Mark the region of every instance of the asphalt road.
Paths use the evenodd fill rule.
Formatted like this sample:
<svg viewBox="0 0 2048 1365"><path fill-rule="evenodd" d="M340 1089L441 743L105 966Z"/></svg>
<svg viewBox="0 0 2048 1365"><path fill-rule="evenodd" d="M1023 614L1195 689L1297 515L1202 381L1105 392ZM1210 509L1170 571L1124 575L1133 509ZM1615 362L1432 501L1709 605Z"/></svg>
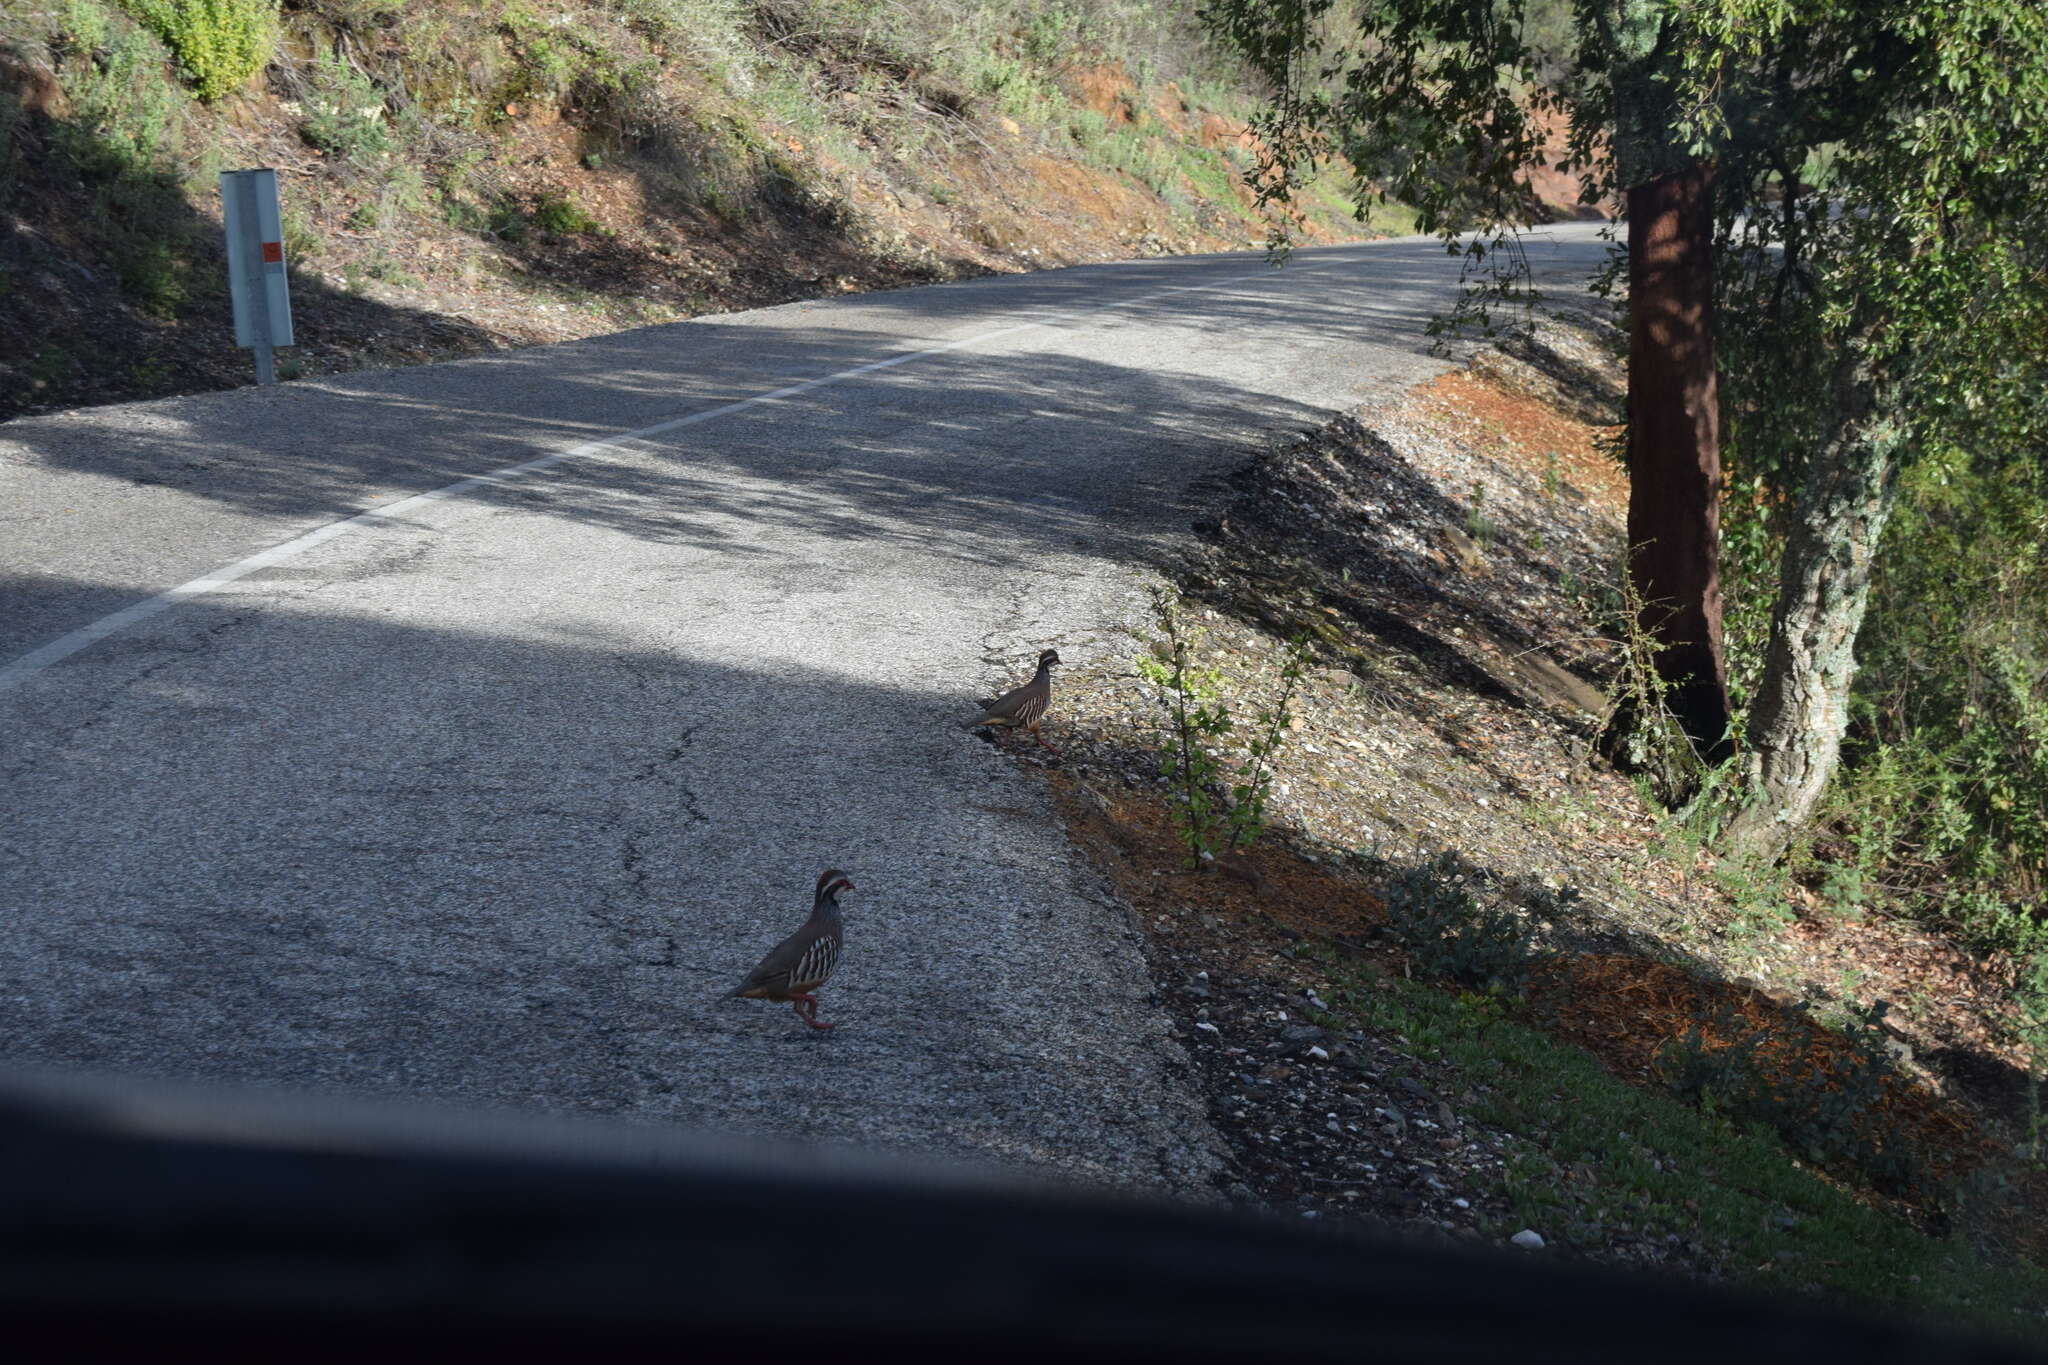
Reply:
<svg viewBox="0 0 2048 1365"><path fill-rule="evenodd" d="M1279 272L1248 255L1159 259L800 304L456 363L14 421L0 435L0 1060L562 1110L1017 1161L1117 1183L1199 1187L1216 1160L1199 1102L1185 1088L1130 925L1064 843L1038 779L958 725L1048 643L1076 662L1118 649L1150 555L1184 531L1198 480L1230 470L1262 441L1433 373L1421 329L1454 295L1457 265L1431 240L1305 251ZM850 872L848 955L822 999L839 1032L812 1037L784 1007L714 998L805 913L813 877L827 864ZM1538 269L1582 277L1603 248L1578 225L1535 240Z"/></svg>

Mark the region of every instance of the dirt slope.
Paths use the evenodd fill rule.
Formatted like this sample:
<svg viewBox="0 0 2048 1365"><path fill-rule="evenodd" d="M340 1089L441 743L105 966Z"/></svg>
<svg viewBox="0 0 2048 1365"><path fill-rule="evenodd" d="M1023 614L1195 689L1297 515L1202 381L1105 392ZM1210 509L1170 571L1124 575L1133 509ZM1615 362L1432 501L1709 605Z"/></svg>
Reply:
<svg viewBox="0 0 2048 1365"><path fill-rule="evenodd" d="M891 29L830 4L718 5L691 0L394 5L378 0L294 0L285 7L270 62L230 92L204 102L175 51L108 0L78 0L61 12L9 14L0 36L0 416L247 383L251 362L232 346L216 203L219 169L270 165L281 172L299 347L281 357L285 377L405 364L827 294L1145 254L1247 247L1264 231L1241 177L1255 159L1241 116L1250 103L1166 11L1146 29L1092 27L1000 3L901 13ZM1325 239L1363 235L1332 188L1311 206L1311 231Z"/></svg>

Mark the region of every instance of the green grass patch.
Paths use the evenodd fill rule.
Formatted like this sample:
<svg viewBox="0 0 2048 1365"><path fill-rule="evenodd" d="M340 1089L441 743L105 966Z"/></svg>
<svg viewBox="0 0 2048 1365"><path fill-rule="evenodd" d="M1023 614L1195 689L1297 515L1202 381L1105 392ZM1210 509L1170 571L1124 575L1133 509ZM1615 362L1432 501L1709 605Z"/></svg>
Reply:
<svg viewBox="0 0 2048 1365"><path fill-rule="evenodd" d="M1419 231L1419 219L1416 210L1407 204L1396 201L1390 201L1383 204L1372 205L1366 224L1373 230L1397 236L1412 235Z"/></svg>
<svg viewBox="0 0 2048 1365"><path fill-rule="evenodd" d="M1797 1165L1772 1133L1683 1105L1671 1096L1626 1085L1577 1048L1557 1043L1515 1017L1500 997L1446 992L1331 955L1324 960L1334 991L1330 1026L1403 1037L1411 1054L1454 1066L1474 1093L1463 1117L1505 1130L1522 1145L1501 1181L1515 1224L1493 1230L1504 1237L1527 1225L1555 1240L1590 1248L1624 1228L1657 1237L1675 1235L1707 1248L1724 1273L1762 1287L1828 1295L1964 1318L2009 1329L2048 1310L2048 1275L2029 1265L1992 1265L1961 1237L1933 1238Z"/></svg>

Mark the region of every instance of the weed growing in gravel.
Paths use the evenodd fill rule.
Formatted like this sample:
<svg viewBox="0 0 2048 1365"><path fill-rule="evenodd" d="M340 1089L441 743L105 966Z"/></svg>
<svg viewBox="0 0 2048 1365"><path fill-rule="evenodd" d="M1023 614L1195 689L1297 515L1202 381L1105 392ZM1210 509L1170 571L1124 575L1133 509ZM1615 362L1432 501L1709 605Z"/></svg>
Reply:
<svg viewBox="0 0 2048 1365"><path fill-rule="evenodd" d="M1220 839L1215 787L1220 767L1210 747L1230 731L1232 721L1219 696L1220 674L1195 662L1194 652L1200 634L1185 622L1178 597L1168 589L1155 587L1152 592L1153 612L1161 634L1146 643L1136 662L1140 675L1159 689L1165 712L1161 768L1170 788L1169 810L1176 831L1194 867L1215 856Z"/></svg>
<svg viewBox="0 0 2048 1365"><path fill-rule="evenodd" d="M1485 511L1485 489L1482 483L1475 481L1471 485L1471 502L1465 518L1465 529L1468 536L1483 548L1490 549L1498 536L1499 526Z"/></svg>
<svg viewBox="0 0 2048 1365"><path fill-rule="evenodd" d="M1232 786L1230 808L1226 821L1227 847L1232 849L1251 846L1264 830L1265 812L1273 778L1272 764L1290 731L1293 718L1291 705L1311 661L1306 635L1298 635L1284 647L1279 674L1282 692L1272 705L1256 713L1252 740L1247 747L1249 766L1243 780Z"/></svg>
<svg viewBox="0 0 2048 1365"><path fill-rule="evenodd" d="M1236 782L1228 781L1221 745L1238 728L1220 692L1221 674L1195 661L1201 633L1187 623L1178 596L1166 588L1153 589L1153 612L1161 634L1146 643L1136 662L1140 675L1159 689L1163 710L1161 768L1170 788L1169 807L1176 832L1187 849L1191 866L1200 867L1224 853L1251 846L1262 833L1274 775L1273 763L1291 731L1292 703L1312 659L1305 635L1286 645L1279 668L1280 692L1274 703L1256 712Z"/></svg>

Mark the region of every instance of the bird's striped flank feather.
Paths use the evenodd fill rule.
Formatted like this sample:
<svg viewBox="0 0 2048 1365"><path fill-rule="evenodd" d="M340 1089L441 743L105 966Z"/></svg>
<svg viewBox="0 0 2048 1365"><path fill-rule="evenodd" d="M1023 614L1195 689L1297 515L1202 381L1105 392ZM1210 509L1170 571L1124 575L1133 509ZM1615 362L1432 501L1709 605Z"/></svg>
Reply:
<svg viewBox="0 0 2048 1365"><path fill-rule="evenodd" d="M833 1027L816 1019L816 1003L809 993L826 982L835 970L843 947L843 921L836 897L841 890L851 889L853 883L835 868L819 876L811 915L797 930L775 946L731 993L732 997L796 1001L799 1012L812 1027L823 1030Z"/></svg>
<svg viewBox="0 0 2048 1365"><path fill-rule="evenodd" d="M823 984L832 974L840 954L840 943L836 938L828 936L817 939L807 947L789 975L789 984L792 989L809 990Z"/></svg>
<svg viewBox="0 0 2048 1365"><path fill-rule="evenodd" d="M1035 731L1038 723L1048 709L1051 698L1051 668L1060 661L1055 651L1048 650L1041 654L1036 673L1029 681L988 703L980 716L967 724L967 728L989 725L1026 728Z"/></svg>

